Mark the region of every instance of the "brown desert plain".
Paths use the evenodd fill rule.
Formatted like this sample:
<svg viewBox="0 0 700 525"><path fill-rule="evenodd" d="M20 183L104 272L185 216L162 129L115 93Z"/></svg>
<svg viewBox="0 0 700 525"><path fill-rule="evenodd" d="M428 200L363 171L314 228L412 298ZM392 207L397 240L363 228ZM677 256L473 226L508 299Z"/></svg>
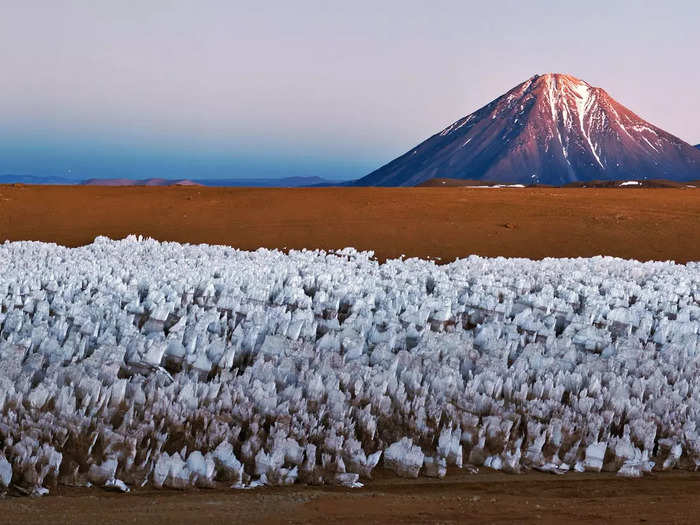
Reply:
<svg viewBox="0 0 700 525"><path fill-rule="evenodd" d="M681 263L700 260L700 191L692 188L656 189L563 188L489 189L459 188L344 188L276 189L187 187L85 187L0 185L0 240L42 240L72 246L87 244L99 235L120 238L133 233L170 241L227 244L241 249L272 248L341 248L347 246L374 250L379 260L404 255L437 258L444 262L472 254L530 258L608 255L643 260L674 260ZM278 523L472 523L538 522L697 523L700 475L687 472L658 473L635 480L617 478L612 474L567 474L561 477L535 472L518 475L500 474L484 468L476 476L452 470L444 480L396 478L380 470L361 490L300 486L239 491L220 489L185 491L136 489L126 496L95 489L55 488L47 498L0 499L0 523Z"/></svg>
<svg viewBox="0 0 700 525"><path fill-rule="evenodd" d="M336 249L351 246L361 250L373 250L380 260L402 256L439 258L443 262L470 255L540 258L606 255L643 260L672 260L683 263L700 259L700 190L693 188L501 188L309 188L287 189L255 188L46 186L0 185L0 240L38 240L73 246L88 244L98 235L121 238L134 233L162 240L195 243L224 244L251 251L260 247L287 249L315 248Z"/></svg>

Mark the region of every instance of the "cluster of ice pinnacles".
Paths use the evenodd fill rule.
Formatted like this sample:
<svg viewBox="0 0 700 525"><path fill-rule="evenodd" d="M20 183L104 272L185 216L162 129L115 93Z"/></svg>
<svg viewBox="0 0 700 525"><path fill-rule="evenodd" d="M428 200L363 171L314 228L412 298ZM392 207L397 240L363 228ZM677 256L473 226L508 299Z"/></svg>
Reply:
<svg viewBox="0 0 700 525"><path fill-rule="evenodd" d="M42 494L55 484L96 485L119 490L150 484L159 487L207 487L224 482L237 487L304 482L358 486L380 465L402 476L444 476L449 467L476 470L479 466L515 473L532 468L556 473L606 470L633 477L653 470L696 469L700 463L700 387L700 264L646 263L609 258L531 260L471 257L444 265L417 259L376 262L371 253L306 251L238 251L227 247L181 245L131 237L118 242L99 237L92 245L76 249L30 242L0 244L0 488Z"/></svg>

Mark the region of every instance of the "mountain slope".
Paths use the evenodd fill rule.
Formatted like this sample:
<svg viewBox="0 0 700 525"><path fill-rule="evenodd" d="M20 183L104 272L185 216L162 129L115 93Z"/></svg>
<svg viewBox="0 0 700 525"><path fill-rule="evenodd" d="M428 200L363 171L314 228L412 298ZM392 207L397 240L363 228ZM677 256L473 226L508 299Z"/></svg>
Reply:
<svg viewBox="0 0 700 525"><path fill-rule="evenodd" d="M678 138L645 121L610 97L604 90L568 75L548 74L534 76L477 111L457 121L400 157L357 181L357 185L412 186L435 177L487 180L496 182L560 184L594 179L607 180L626 178L665 178L675 180L696 179L700 177L700 151Z"/></svg>

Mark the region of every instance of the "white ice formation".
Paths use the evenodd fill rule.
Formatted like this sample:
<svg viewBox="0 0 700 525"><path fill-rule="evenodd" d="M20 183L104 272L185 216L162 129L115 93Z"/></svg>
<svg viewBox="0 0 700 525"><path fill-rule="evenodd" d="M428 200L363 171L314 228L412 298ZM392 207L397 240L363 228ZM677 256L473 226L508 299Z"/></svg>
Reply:
<svg viewBox="0 0 700 525"><path fill-rule="evenodd" d="M651 470L697 469L700 464L700 263L635 262L612 258L527 260L471 257L444 265L416 259L375 262L371 253L307 251L239 251L228 247L166 243L132 237L118 242L98 237L93 244L76 250L32 241L0 244L0 491L12 486L25 493L43 494L55 484L94 485L121 491L144 485L179 488L208 487L224 482L238 488L301 482L359 486L379 464L402 476L444 476L448 468L475 470L480 466L516 473L531 468L561 474L570 471L611 471L638 477Z"/></svg>

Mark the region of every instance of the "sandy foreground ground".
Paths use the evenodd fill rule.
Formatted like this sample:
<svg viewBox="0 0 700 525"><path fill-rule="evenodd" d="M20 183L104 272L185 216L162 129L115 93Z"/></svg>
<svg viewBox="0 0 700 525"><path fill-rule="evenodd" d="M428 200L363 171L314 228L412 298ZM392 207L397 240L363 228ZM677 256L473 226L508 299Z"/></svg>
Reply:
<svg viewBox="0 0 700 525"><path fill-rule="evenodd" d="M0 523L47 524L97 523L107 525L124 523L166 525L201 523L213 524L228 523L285 524L322 523L621 523L658 523L689 524L698 522L698 503L700 496L700 475L689 473L665 473L634 480L617 478L612 474L584 474L570 473L563 476L533 472L519 475L484 472L474 475L453 472L442 480L427 479L403 480L380 471L378 476L361 489L345 489L301 486L247 490L218 489L183 492L172 490L137 490L129 494L116 494L97 489L59 489L49 496L41 498L10 498L0 501Z"/></svg>
<svg viewBox="0 0 700 525"><path fill-rule="evenodd" d="M374 250L380 259L401 256L440 257L443 262L472 254L531 258L612 255L626 258L686 261L700 260L700 189L500 189L432 188L374 189L363 188L271 189L182 187L96 187L0 186L0 240L40 240L75 246L91 242L97 234L120 238L132 233L180 242L228 244L240 248L341 248L347 246ZM47 498L0 498L0 523L154 523L457 523L542 522L697 523L700 519L700 474L684 472L657 474L636 480L620 479L611 474L569 474L560 477L534 472L516 476L482 470L477 476L453 471L443 480L402 480L382 471L361 490L300 486L242 491L223 488L185 492L139 488L126 496L97 489L56 488Z"/></svg>
<svg viewBox="0 0 700 525"><path fill-rule="evenodd" d="M286 189L183 187L0 186L0 240L42 240L73 246L89 243L99 234L119 239L131 233L180 242L225 244L244 249L269 248L317 248L336 249L348 246L374 251L380 259L401 256L439 257L446 261L471 254L530 258L608 255L645 260L700 261L700 189L568 189L546 188L519 189L427 188L334 188Z"/></svg>

